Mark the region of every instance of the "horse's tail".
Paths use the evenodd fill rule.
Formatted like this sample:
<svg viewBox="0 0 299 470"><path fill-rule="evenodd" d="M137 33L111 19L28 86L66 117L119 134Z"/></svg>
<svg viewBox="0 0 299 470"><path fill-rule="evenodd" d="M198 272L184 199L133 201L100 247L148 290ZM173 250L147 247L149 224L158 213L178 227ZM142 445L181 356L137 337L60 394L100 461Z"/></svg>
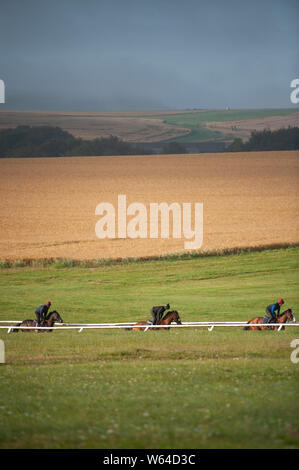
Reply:
<svg viewBox="0 0 299 470"><path fill-rule="evenodd" d="M20 332L19 331L19 329L17 328L15 328L11 330L11 332L16 333ZM17 327L21 326L21 323L19 323L14 326L18 326Z"/></svg>
<svg viewBox="0 0 299 470"><path fill-rule="evenodd" d="M244 330L250 330L250 328L251 327L247 326L242 329ZM248 324L251 322L249 321L246 323Z"/></svg>
<svg viewBox="0 0 299 470"><path fill-rule="evenodd" d="M132 328L125 328L126 331L132 331Z"/></svg>

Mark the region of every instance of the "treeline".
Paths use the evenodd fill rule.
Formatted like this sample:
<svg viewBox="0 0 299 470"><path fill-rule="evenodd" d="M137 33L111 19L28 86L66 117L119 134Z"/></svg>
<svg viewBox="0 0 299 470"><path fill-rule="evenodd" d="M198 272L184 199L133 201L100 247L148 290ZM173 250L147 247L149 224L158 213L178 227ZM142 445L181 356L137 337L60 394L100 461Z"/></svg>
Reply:
<svg viewBox="0 0 299 470"><path fill-rule="evenodd" d="M49 157L72 156L93 156L126 155L147 155L153 153L152 148L146 148L125 142L114 136L89 140L78 138L58 127L46 126L18 126L17 128L11 129L5 129L0 131L0 158L13 157ZM239 138L235 139L224 151L229 152L259 151L274 150L299 150L299 127L289 127L275 131L271 131L267 129L260 131L253 131L248 141L244 142ZM186 147L180 143L176 142L169 142L160 147L159 153L164 154L183 154L187 153Z"/></svg>
<svg viewBox="0 0 299 470"><path fill-rule="evenodd" d="M247 142L243 142L240 138L235 139L232 143L226 150L228 152L258 151L277 150L299 150L299 127L289 127L273 131L266 129L262 131L252 131L250 138Z"/></svg>
<svg viewBox="0 0 299 470"><path fill-rule="evenodd" d="M28 126L24 125L11 129L5 129L0 131L0 158L15 157L49 157L72 156L101 156L124 155L149 155L152 151L137 145L121 141L118 137L112 136L105 138L98 138L90 140L85 140L81 138L77 138L68 132L58 127L46 126ZM186 149L183 145L176 142L172 142L164 145L161 152L165 154L174 153L186 153Z"/></svg>
<svg viewBox="0 0 299 470"><path fill-rule="evenodd" d="M141 148L122 141L115 136L111 136L107 138L98 138L91 140L85 140L81 138L77 138L68 132L58 127L44 126L38 126L34 127L28 126L18 126L17 128L0 130L0 157L49 157L72 156L123 155L135 155L149 153Z"/></svg>

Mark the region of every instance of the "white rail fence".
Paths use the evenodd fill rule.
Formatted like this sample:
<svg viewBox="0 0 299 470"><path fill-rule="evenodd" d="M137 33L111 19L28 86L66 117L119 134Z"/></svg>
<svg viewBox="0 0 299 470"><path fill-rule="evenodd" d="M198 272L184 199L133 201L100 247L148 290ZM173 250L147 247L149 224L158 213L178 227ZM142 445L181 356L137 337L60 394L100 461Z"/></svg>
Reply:
<svg viewBox="0 0 299 470"><path fill-rule="evenodd" d="M8 325L0 325L0 329L7 329L9 334L13 329L32 330L56 330L60 331L71 330L76 330L81 333L83 330L98 329L122 329L131 328L135 326L137 322L106 323L54 323L59 326L48 327L16 326L15 323L21 323L21 321L11 320L0 321L0 323L8 323ZM217 327L240 327L249 326L247 322L243 321L234 321L212 322L205 321L201 322L183 322L182 324L158 325L147 324L145 325L138 325L138 327L144 328L144 330L159 328L187 328L189 327L206 328L210 331ZM282 324L272 323L268 323L267 326L278 326L277 331L280 331L284 326L288 327L292 326L294 327L299 326L299 322L291 322ZM261 324L250 324L250 326L261 326Z"/></svg>

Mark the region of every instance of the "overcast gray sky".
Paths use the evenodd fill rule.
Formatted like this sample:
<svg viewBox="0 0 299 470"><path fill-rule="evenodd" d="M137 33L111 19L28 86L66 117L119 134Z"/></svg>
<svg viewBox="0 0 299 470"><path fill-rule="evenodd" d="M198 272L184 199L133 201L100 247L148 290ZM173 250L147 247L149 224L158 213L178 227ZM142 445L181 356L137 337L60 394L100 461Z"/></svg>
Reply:
<svg viewBox="0 0 299 470"><path fill-rule="evenodd" d="M290 81L299 77L299 0L76 0L0 0L0 77L6 84L6 102L0 109L97 110L124 110L204 108L295 107L290 101Z"/></svg>

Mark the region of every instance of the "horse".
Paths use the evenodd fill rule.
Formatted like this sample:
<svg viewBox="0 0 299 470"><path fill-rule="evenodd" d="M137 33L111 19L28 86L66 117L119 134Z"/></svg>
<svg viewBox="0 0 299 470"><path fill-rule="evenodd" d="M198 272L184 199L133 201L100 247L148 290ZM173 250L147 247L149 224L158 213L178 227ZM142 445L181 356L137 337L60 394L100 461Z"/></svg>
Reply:
<svg viewBox="0 0 299 470"><path fill-rule="evenodd" d="M256 317L247 322L248 325L253 324L261 324L261 326L248 326L244 327L244 330L264 330L269 329L276 330L280 327L278 326L266 326L268 325L263 323L263 318L265 317ZM292 311L292 309L288 309L276 317L278 318L277 319L276 323L279 324L286 323L288 319L289 320L296 323L296 319ZM285 330L285 327L280 328Z"/></svg>
<svg viewBox="0 0 299 470"><path fill-rule="evenodd" d="M27 319L20 323L14 326L18 326L33 327L32 329L23 329L21 328L13 329L12 332L19 332L17 331L30 332L34 331L37 332L51 332L54 330L44 329L46 330L36 329L37 323L35 320ZM62 317L61 317L57 311L52 311L47 314L41 326L49 327L53 327L54 323L56 322L63 323Z"/></svg>
<svg viewBox="0 0 299 470"><path fill-rule="evenodd" d="M174 322L181 326L182 323L180 317L177 311L173 310L166 313L164 317L156 324L161 325L170 325L171 322ZM154 327L152 328L148 326L148 322L144 321L142 321L137 323L131 328L127 328L127 330L138 331L144 331L145 329L156 330L168 330L171 328L160 328Z"/></svg>

